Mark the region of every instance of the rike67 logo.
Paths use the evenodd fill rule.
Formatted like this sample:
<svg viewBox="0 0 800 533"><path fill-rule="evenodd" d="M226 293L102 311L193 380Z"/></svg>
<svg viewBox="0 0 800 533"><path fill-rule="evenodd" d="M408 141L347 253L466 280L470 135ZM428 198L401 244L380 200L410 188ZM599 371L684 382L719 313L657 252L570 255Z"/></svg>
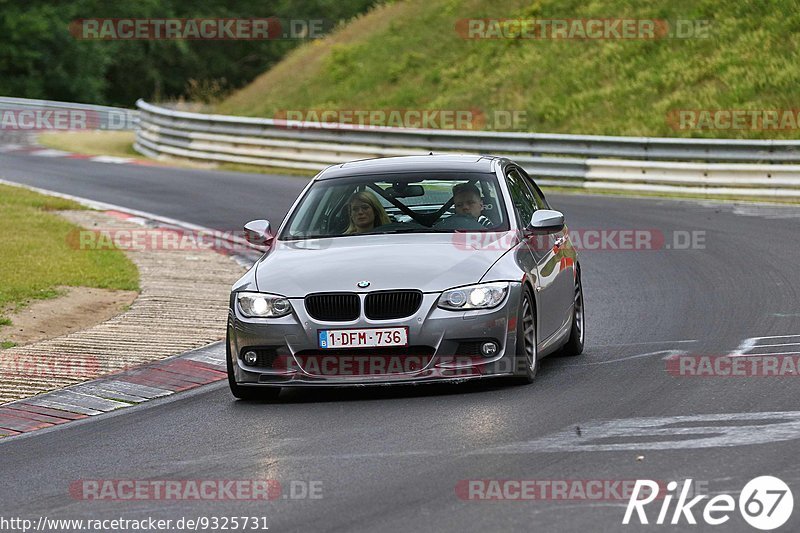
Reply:
<svg viewBox="0 0 800 533"><path fill-rule="evenodd" d="M738 499L738 510L744 520L751 526L760 530L773 530L785 524L791 516L793 508L793 495L788 485L778 478L771 476L760 476L749 481L742 490ZM726 494L715 495L706 501L704 506L699 504L709 495L699 495L688 500L692 486L692 479L686 479L678 495L678 482L672 481L667 484L667 492L662 501L655 524L670 524L675 525L684 523L694 525L698 523L694 513L698 513L706 524L714 526L725 524L737 508L737 501L733 496ZM627 506L622 523L626 525L631 524L635 514L639 524L650 524L644 508L659 496L659 483L651 480L637 480ZM677 500L670 519L669 515L672 502L677 494Z"/></svg>

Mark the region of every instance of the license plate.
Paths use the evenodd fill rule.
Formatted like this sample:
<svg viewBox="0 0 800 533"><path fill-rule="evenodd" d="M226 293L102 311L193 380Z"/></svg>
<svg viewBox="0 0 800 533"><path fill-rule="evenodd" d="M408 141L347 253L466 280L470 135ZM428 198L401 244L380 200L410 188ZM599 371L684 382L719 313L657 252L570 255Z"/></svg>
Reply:
<svg viewBox="0 0 800 533"><path fill-rule="evenodd" d="M352 348L398 346L408 346L408 327L390 327L384 328L318 330L319 342L319 347L324 349L331 348Z"/></svg>

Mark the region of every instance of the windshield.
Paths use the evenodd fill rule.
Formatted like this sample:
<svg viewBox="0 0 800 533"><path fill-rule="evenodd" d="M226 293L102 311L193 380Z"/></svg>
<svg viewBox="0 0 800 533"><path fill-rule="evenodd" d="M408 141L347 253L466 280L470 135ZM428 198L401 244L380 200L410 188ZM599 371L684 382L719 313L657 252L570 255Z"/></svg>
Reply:
<svg viewBox="0 0 800 533"><path fill-rule="evenodd" d="M346 236L364 234L502 231L510 229L495 174L486 173L440 173L418 174L375 175L317 181L308 191L291 215L288 223L279 238L283 240Z"/></svg>

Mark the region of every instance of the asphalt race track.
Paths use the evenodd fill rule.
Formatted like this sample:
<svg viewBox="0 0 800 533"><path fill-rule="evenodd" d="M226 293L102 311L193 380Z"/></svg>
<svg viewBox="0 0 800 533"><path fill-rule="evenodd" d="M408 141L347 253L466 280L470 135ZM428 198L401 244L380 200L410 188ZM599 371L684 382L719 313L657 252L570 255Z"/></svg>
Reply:
<svg viewBox="0 0 800 533"><path fill-rule="evenodd" d="M777 475L800 495L800 382L797 377L713 377L672 375L664 358L684 354L713 355L754 352L753 345L779 345L757 353L800 352L800 245L800 208L739 205L704 202L552 194L552 206L565 212L571 230L645 229L663 235L668 249L583 251L581 256L587 313L587 348L580 358L547 358L533 386L480 385L334 390L284 391L276 404L236 402L223 382L75 424L0 441L0 515L59 518L153 518L264 516L270 530L443 531L634 531L646 526L622 524L626 498L483 501L465 498L466 480L676 480L695 479L705 495L730 494L737 498L745 483L760 475ZM218 229L234 230L250 219L265 217L277 224L305 183L303 178L108 164L7 154L0 156L0 178L167 216ZM86 501L70 496L70 485L79 480L120 479L174 480L237 479L278 479L284 492L274 501ZM754 531L736 511L724 526L650 525L647 530ZM704 231L704 241L692 249L674 249L692 231ZM302 485L321 486L321 498L302 498ZM798 510L781 531L800 531ZM649 521L655 521L660 502L647 507ZM701 525L703 502L695 507L694 516Z"/></svg>

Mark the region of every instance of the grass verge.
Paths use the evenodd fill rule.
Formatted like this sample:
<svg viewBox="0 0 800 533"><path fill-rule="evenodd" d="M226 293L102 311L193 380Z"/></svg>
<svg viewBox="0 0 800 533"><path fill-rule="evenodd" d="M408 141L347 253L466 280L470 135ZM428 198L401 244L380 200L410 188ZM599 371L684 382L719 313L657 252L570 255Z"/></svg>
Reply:
<svg viewBox="0 0 800 533"><path fill-rule="evenodd" d="M161 165L179 168L212 169L250 173L290 175L310 178L316 175L315 171L240 164L236 163L214 163L175 158L161 159L156 160L140 154L133 149L135 133L128 131L84 131L79 132L50 132L38 135L38 141L41 145L51 148L86 155L102 155L122 157L131 157L142 160L154 161Z"/></svg>
<svg viewBox="0 0 800 533"><path fill-rule="evenodd" d="M139 280L137 268L120 250L94 250L90 252L77 249L70 245L70 233L81 229L58 216L52 211L84 209L81 205L69 200L47 196L21 188L0 184L0 242L3 257L0 261L0 324L7 324L10 320L1 314L15 311L31 300L57 297L59 293L57 286L76 286L124 290L139 290Z"/></svg>
<svg viewBox="0 0 800 533"><path fill-rule="evenodd" d="M38 140L41 144L50 148L88 155L103 155L123 157L143 157L133 150L133 145L135 134L131 131L76 131L74 132L51 132L40 134Z"/></svg>

